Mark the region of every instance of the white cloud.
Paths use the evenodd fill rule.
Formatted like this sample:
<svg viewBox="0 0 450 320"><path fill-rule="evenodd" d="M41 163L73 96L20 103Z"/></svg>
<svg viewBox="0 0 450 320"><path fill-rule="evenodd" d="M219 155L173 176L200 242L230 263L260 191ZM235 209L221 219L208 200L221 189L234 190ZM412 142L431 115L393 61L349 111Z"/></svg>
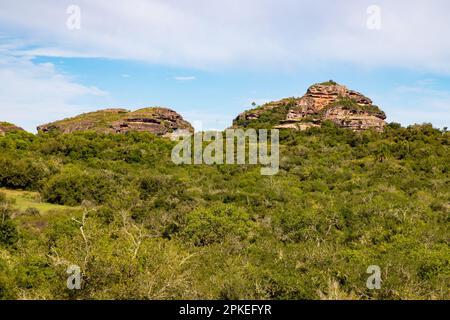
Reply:
<svg viewBox="0 0 450 320"><path fill-rule="evenodd" d="M196 77L194 76L176 76L172 79L174 79L178 81L189 81L196 80Z"/></svg>
<svg viewBox="0 0 450 320"><path fill-rule="evenodd" d="M1 121L8 121L23 127L29 131L34 132L36 123L44 123L89 110L87 102L104 101L109 94L95 87L90 87L79 84L69 77L57 71L52 63L35 63L31 58L17 56L14 51L0 50L0 101Z"/></svg>
<svg viewBox="0 0 450 320"><path fill-rule="evenodd" d="M393 1L378 0L376 4L382 9L382 27L380 31L369 30L366 26L368 16L366 10L373 1L363 0L335 1L325 0L318 2L291 0L235 0L223 1L195 0L191 1L159 0L148 1L140 0L121 1L117 0L76 1L81 9L81 30L67 30L66 25L68 1L57 2L49 0L26 2L14 0L3 0L0 15L1 25L21 31L40 45L29 53L57 56L95 56L127 59L197 68L251 67L264 68L290 68L324 62L349 62L367 66L396 66L429 70L444 73L450 73L450 42L442 38L450 32L448 20L450 4L447 0L422 1L402 0Z"/></svg>

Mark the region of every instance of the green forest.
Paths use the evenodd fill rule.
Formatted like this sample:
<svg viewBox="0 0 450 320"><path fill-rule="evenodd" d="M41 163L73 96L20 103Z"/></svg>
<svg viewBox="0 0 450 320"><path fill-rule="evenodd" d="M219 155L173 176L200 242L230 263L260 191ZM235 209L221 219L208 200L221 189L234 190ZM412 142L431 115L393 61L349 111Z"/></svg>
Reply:
<svg viewBox="0 0 450 320"><path fill-rule="evenodd" d="M372 131L354 132L325 121L322 127L301 131L280 130L280 170L276 176L261 176L259 165L175 165L171 160L171 151L176 142L148 133L106 134L90 132L32 134L21 131L6 133L0 140L0 299L450 299L450 133L427 124L404 127L391 122L382 133ZM366 287L367 268L372 265L380 266L382 283L380 290ZM81 269L81 288L73 291L67 287L68 269L73 264Z"/></svg>

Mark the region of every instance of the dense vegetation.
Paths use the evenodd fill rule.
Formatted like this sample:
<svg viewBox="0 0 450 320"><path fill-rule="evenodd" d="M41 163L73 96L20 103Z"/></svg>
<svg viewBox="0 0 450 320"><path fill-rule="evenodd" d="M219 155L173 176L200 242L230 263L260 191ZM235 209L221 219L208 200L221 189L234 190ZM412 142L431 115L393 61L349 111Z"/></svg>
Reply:
<svg viewBox="0 0 450 320"><path fill-rule="evenodd" d="M280 172L275 176L261 176L259 167L251 165L174 165L169 158L174 142L144 133L109 135L89 133L31 135L23 132L9 133L0 138L0 187L6 188L0 194L0 299L26 298L67 299L127 298L150 299L196 298L267 299L318 299L337 298L376 299L449 298L450 278L450 133L426 125L403 128L395 124L389 125L384 133L368 132L355 133L326 123L320 128L313 128L303 132L281 131ZM17 207L11 189L39 192L41 201L60 205L46 211ZM74 264L80 266L82 273L82 290L70 290L66 288L67 268ZM368 265L380 265L383 283L380 290L369 290L366 286Z"/></svg>
<svg viewBox="0 0 450 320"><path fill-rule="evenodd" d="M291 108L295 106L295 102L294 98L284 99L283 103L282 103L273 107L272 103L268 103L261 106L259 106L251 110L257 111L259 115L256 119L246 119L243 117L238 117L233 121L233 125L240 128L245 128L264 129L271 128L279 124L281 120L285 120L288 113Z"/></svg>

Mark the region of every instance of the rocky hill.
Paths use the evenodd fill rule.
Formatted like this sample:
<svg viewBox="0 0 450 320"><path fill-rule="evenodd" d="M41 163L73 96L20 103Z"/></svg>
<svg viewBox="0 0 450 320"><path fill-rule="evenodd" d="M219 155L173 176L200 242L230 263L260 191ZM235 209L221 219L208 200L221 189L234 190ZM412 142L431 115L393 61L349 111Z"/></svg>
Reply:
<svg viewBox="0 0 450 320"><path fill-rule="evenodd" d="M0 135L4 135L9 132L20 131L24 131L23 129L13 124L6 122L0 122Z"/></svg>
<svg viewBox="0 0 450 320"><path fill-rule="evenodd" d="M305 95L299 98L289 98L278 101L271 102L250 110L241 113L233 122L233 127L261 127L268 126L281 129L286 128L300 130L304 130L310 127L319 126L324 120L330 120L342 127L348 128L357 131L369 129L374 129L378 131L382 131L386 123L385 121L386 117L385 113L372 103L372 100L358 92L348 89L344 86L332 81L322 83L313 85L309 87Z"/></svg>
<svg viewBox="0 0 450 320"><path fill-rule="evenodd" d="M192 132L193 128L190 123L186 121L176 112L170 109L157 107L147 108L132 111L118 108L101 110L93 112L82 114L78 116L42 125L37 127L38 132L58 131L64 133L69 133L77 131L93 131L105 133L125 133L131 131L139 131L150 132L160 136L168 137L172 137L175 130Z"/></svg>

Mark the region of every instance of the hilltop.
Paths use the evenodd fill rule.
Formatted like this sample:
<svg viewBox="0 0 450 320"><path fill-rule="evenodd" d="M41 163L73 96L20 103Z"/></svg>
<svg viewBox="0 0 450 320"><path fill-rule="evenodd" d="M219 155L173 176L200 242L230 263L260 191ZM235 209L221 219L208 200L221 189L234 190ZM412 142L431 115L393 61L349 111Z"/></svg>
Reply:
<svg viewBox="0 0 450 320"><path fill-rule="evenodd" d="M311 127L317 127L327 120L332 121L339 126L357 131L372 129L382 132L386 124L386 115L379 107L373 104L371 99L356 91L350 89L331 80L330 81L312 85L308 89L305 95L299 98L288 98L277 101L270 102L239 114L237 118L233 121L233 127L253 127L264 128L271 127L281 129L287 129L304 130Z"/></svg>
<svg viewBox="0 0 450 320"><path fill-rule="evenodd" d="M158 107L145 108L134 111L130 111L120 108L107 109L86 113L70 118L38 126L37 128L38 132L46 132L55 131L63 133L70 133L78 131L93 131L101 133L125 133L131 131L150 132L159 136L170 137L174 131L178 129L192 132L193 128L190 123L184 120L181 115L171 109Z"/></svg>
<svg viewBox="0 0 450 320"><path fill-rule="evenodd" d="M15 125L8 122L0 122L0 135L3 135L10 132L19 131L24 131L23 129Z"/></svg>

